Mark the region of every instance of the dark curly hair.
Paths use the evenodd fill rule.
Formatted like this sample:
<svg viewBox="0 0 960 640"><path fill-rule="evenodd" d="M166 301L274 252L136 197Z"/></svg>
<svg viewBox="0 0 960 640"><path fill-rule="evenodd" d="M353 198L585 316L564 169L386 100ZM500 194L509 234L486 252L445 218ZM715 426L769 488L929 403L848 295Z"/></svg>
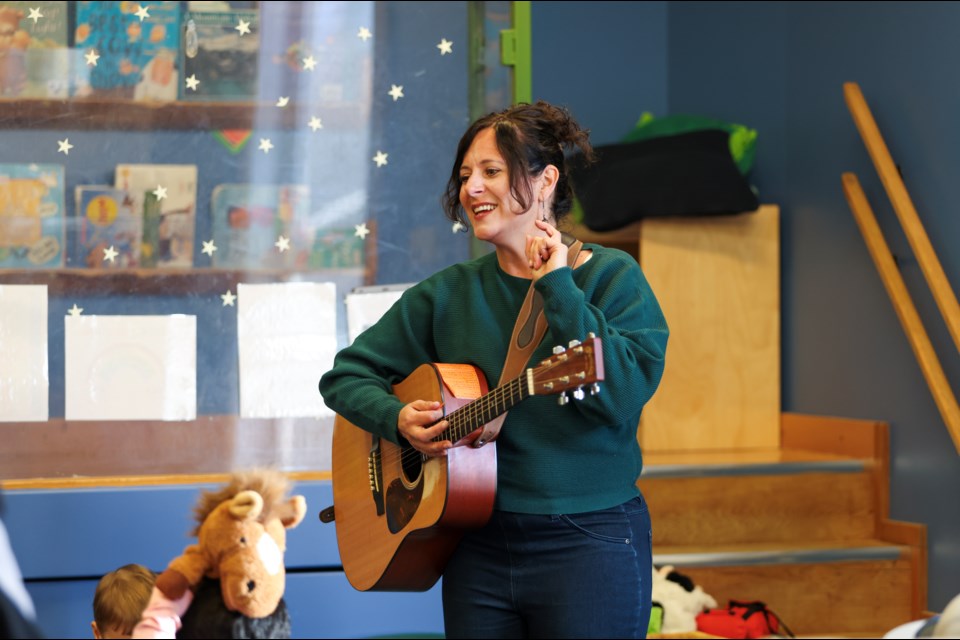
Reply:
<svg viewBox="0 0 960 640"><path fill-rule="evenodd" d="M494 128L497 147L507 166L511 194L525 211L532 203L533 196L530 181L551 164L557 167L559 175L552 207L553 216L557 222L571 210L574 198L565 151L580 149L582 159L589 163L595 159L589 139L589 131L581 128L565 108L555 106L541 100L532 104L520 103L498 112L491 113L478 119L469 127L460 140L452 170L442 201L445 216L454 222L468 223L460 202L461 179L460 171L465 155L478 134L488 128Z"/></svg>

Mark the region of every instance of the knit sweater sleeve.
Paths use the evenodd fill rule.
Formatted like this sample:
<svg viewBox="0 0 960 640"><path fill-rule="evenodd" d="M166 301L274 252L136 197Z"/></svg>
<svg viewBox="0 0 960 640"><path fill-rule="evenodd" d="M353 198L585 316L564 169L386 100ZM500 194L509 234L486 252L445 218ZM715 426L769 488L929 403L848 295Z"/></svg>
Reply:
<svg viewBox="0 0 960 640"><path fill-rule="evenodd" d="M536 284L544 299L545 313L555 339L566 343L572 340L583 340L590 332L599 337L602 344L605 380L601 383L601 392L576 403L577 409L599 424L619 424L639 413L658 387L664 369L665 355L669 331L666 321L654 294L636 261L624 252L592 245L593 257L575 272L569 268L559 269L544 276Z"/></svg>
<svg viewBox="0 0 960 640"><path fill-rule="evenodd" d="M407 377L418 365L438 359L432 352L432 324L433 290L432 282L428 280L407 290L395 304L373 325L356 338L353 344L341 350L335 358L333 368L321 376L319 390L327 406L357 426L399 445L397 419L403 404L392 392L392 386Z"/></svg>

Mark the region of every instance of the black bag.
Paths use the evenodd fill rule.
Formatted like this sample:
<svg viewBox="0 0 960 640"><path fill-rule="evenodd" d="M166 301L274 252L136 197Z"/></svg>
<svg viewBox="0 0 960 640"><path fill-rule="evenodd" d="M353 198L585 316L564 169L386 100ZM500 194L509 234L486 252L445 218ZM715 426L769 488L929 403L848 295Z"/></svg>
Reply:
<svg viewBox="0 0 960 640"><path fill-rule="evenodd" d="M729 132L718 129L709 129L631 142L597 146L598 161L585 168L576 156L572 160L571 178L576 195L583 209L585 226L594 231L610 231L647 217L710 215L730 214L756 210L760 206L757 197L735 164L729 148Z"/></svg>

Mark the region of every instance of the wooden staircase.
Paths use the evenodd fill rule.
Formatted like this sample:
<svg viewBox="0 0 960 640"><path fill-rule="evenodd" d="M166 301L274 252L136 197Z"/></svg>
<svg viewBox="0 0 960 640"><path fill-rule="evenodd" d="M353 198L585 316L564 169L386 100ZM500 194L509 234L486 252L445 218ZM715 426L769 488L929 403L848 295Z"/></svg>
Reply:
<svg viewBox="0 0 960 640"><path fill-rule="evenodd" d="M888 432L886 423L791 414L783 414L780 449L695 452L654 452L645 454L645 469L638 483L649 504L653 521L654 565L670 565L693 580L723 606L731 599L764 601L799 636L852 637L878 637L898 625L926 614L926 531L923 525L891 521L888 512Z"/></svg>

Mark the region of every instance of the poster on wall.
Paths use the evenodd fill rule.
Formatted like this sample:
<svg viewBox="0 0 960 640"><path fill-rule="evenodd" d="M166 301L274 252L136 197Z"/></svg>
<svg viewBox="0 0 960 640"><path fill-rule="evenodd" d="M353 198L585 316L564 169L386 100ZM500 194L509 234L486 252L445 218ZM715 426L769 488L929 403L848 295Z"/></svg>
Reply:
<svg viewBox="0 0 960 640"><path fill-rule="evenodd" d="M337 349L337 320L336 287L333 283L294 282L270 284L238 284L238 325L240 412L243 418L322 417L333 415L323 402L318 390L319 377L332 366Z"/></svg>
<svg viewBox="0 0 960 640"><path fill-rule="evenodd" d="M47 421L49 417L48 401L49 395L47 316L48 294L46 285L0 285L0 352L3 356L0 360L0 422L29 421Z"/></svg>
<svg viewBox="0 0 960 640"><path fill-rule="evenodd" d="M65 316L65 416L67 420L155 420L176 421L195 420L197 403L196 380L196 316L186 315L152 316L78 316Z"/></svg>

